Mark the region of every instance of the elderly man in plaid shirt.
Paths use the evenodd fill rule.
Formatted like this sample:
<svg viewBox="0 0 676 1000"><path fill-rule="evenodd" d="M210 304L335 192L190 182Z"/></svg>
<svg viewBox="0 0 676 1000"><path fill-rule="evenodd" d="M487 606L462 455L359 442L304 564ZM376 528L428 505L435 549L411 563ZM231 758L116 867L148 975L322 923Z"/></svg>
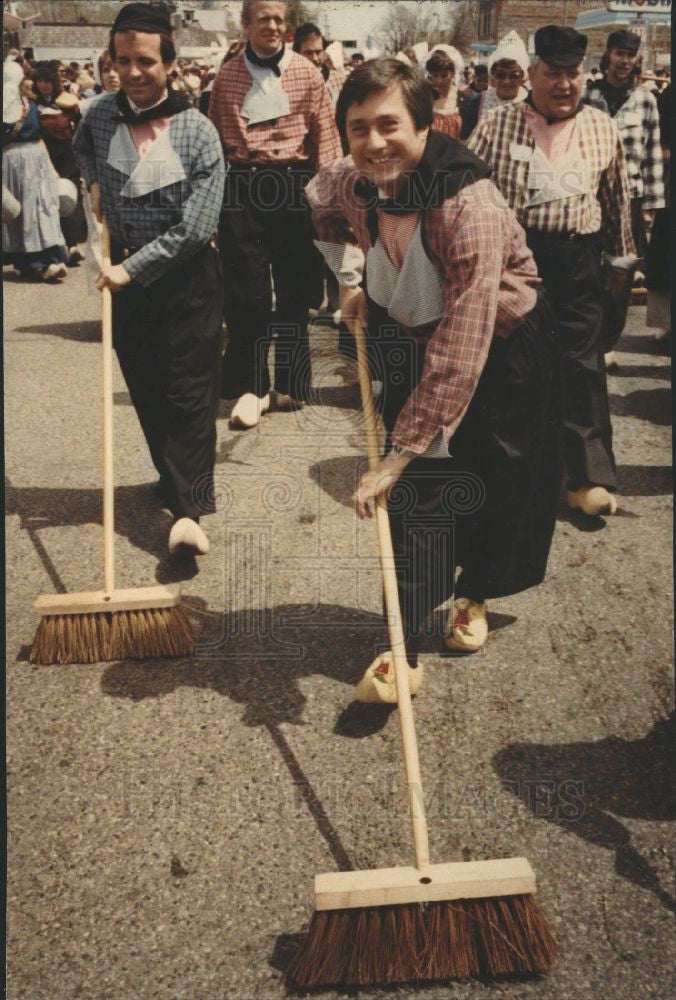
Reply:
<svg viewBox="0 0 676 1000"><path fill-rule="evenodd" d="M309 298L308 277L313 267L312 246L303 209L303 188L315 171L342 153L332 107L321 73L308 60L284 46L286 4L264 0L244 0L241 22L248 39L246 50L222 66L213 88L208 116L218 129L229 166L220 231L220 247L225 273L225 317L228 330L228 344L223 363L222 396L238 398L230 416L233 427L254 427L270 406L273 387L278 408L293 409L309 397L311 379L307 331ZM271 384L267 361L270 338L275 337L275 375ZM275 310L273 315L270 271L274 282Z"/></svg>
<svg viewBox="0 0 676 1000"><path fill-rule="evenodd" d="M488 634L486 598L507 596L541 582L545 573L559 488L559 360L555 322L522 231L509 207L488 179L488 168L456 140L433 129L433 90L412 68L395 59L369 60L348 77L337 103L337 123L351 155L324 169L307 186L317 244L340 282L343 315L349 323L358 317L367 324L374 377L383 382L382 411L389 447L378 468L363 475L354 498L359 517L370 516L372 499L388 494L412 691L419 687L422 667L415 662L418 643L427 614L454 593L456 600L448 621L446 644L456 651L471 652L481 648ZM360 700L396 701L391 655L383 654L370 665L356 693ZM453 539L453 495L457 496L455 546ZM455 563L463 568L455 584Z"/></svg>
<svg viewBox="0 0 676 1000"><path fill-rule="evenodd" d="M536 62L528 70L533 90L521 105L496 110L478 125L467 145L493 168L493 180L526 231L527 240L558 316L561 340L564 394L564 444L568 505L593 517L618 509L614 494L617 487L602 340L603 283L602 278L602 252L617 267L633 262L635 255L631 230L626 169L620 136L610 117L582 104L583 78L581 68L588 39L574 29L549 25L535 31ZM621 285L623 272L613 269L609 280Z"/></svg>
<svg viewBox="0 0 676 1000"><path fill-rule="evenodd" d="M665 207L662 153L657 100L649 88L635 85L634 71L639 61L640 36L624 29L610 33L602 63L605 73L603 79L590 83L585 99L587 103L611 116L618 128L623 144L628 173L633 235L639 259L645 258L647 251L647 232L653 224L655 211ZM604 301L604 325L603 336L607 367L616 366L617 360L613 350L624 328L634 275L634 267L624 269L624 284L619 294L606 294Z"/></svg>
<svg viewBox="0 0 676 1000"><path fill-rule="evenodd" d="M102 212L110 228L112 265L105 266L97 282L113 291L114 342L118 359L160 479L157 491L175 517L169 536L169 552L206 553L210 544L199 522L199 515L212 512L219 368L222 348L222 276L214 241L222 198L225 169L218 135L212 125L167 84L176 57L168 15L154 5L130 3L123 6L112 27L109 47L122 90L99 97L77 130L73 145L98 219Z"/></svg>

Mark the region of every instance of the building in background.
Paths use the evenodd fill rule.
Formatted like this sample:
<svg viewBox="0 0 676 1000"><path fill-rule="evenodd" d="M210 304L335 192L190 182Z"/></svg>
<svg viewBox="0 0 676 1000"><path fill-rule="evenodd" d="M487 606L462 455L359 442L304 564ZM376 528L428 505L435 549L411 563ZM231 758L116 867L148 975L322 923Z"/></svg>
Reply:
<svg viewBox="0 0 676 1000"><path fill-rule="evenodd" d="M120 4L111 0L24 0L20 2L3 4L3 49L5 53L11 46L30 51L33 59L44 60L54 59L83 62L94 59L108 44L111 26L120 8ZM176 2L172 20L179 57L212 61L227 50L228 42L229 16L223 8L205 10L197 0L194 4Z"/></svg>
<svg viewBox="0 0 676 1000"><path fill-rule="evenodd" d="M652 66L656 54L668 54L670 50L670 30L668 22L671 11L671 0L612 0L608 3L603 0L520 0L478 0L478 42L485 45L494 44L510 30L515 29L521 35L529 51L533 51L533 35L538 28L549 23L576 27L587 35L589 40L586 61L587 66L597 65L605 49L607 37L614 27L629 26L634 30L636 14L642 14L649 27L649 44L646 51L647 66ZM655 13L662 15L662 25L652 20Z"/></svg>

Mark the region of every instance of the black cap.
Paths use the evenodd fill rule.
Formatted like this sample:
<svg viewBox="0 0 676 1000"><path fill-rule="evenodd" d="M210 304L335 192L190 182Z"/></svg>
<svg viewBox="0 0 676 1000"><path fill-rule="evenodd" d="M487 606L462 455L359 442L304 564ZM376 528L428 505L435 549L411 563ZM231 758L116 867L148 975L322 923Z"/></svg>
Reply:
<svg viewBox="0 0 676 1000"><path fill-rule="evenodd" d="M607 41L607 50L616 49L626 49L634 53L638 52L641 44L641 37L637 34L626 29L621 29L610 34Z"/></svg>
<svg viewBox="0 0 676 1000"><path fill-rule="evenodd" d="M166 10L153 4L139 3L126 3L118 14L112 26L112 32L123 31L134 31L150 33L172 33L172 26Z"/></svg>
<svg viewBox="0 0 676 1000"><path fill-rule="evenodd" d="M557 25L549 25L539 28L534 35L535 54L550 66L561 68L572 68L578 66L583 60L587 46L587 36L570 27L561 27Z"/></svg>

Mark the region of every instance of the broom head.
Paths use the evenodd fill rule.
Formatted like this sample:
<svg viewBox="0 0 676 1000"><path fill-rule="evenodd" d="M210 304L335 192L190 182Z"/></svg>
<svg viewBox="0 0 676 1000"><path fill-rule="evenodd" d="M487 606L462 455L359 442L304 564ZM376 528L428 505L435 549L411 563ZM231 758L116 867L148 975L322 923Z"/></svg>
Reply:
<svg viewBox="0 0 676 1000"><path fill-rule="evenodd" d="M526 858L429 865L426 869L398 868L318 875L315 879L316 910L304 941L289 971L289 977L298 988L339 985L358 986L486 977L548 971L556 958L557 946L535 898L535 875Z"/></svg>
<svg viewBox="0 0 676 1000"><path fill-rule="evenodd" d="M34 605L41 617L29 658L30 663L45 664L95 663L122 659L151 658L186 655L192 651L196 638L193 626L180 604L180 587L177 583L152 587L110 591L107 595L104 591L39 596Z"/></svg>

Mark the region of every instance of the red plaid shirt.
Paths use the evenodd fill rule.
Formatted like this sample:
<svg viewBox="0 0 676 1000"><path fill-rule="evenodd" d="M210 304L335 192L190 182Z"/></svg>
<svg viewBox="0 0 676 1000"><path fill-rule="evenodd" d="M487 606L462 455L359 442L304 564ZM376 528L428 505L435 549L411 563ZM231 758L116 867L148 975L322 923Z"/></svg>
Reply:
<svg viewBox="0 0 676 1000"><path fill-rule="evenodd" d="M508 206L490 180L481 180L462 189L459 194L422 214L422 238L428 256L443 278L443 315L427 339L423 375L399 415L393 434L393 441L413 453L423 454L442 430L445 441L449 441L465 413L478 384L494 336L506 337L519 327L536 302L536 286L540 283L533 257L525 242L525 235ZM356 241L364 253L369 251L367 212L355 194L353 185L359 176L350 156L322 170L305 188L318 240L335 246Z"/></svg>
<svg viewBox="0 0 676 1000"><path fill-rule="evenodd" d="M321 73L306 59L295 52L281 78L283 88L289 97L290 115L247 127L247 121L240 116L241 105L253 82L242 53L224 65L215 80L210 101L209 116L219 132L227 161L248 165L271 163L283 164L309 162L317 169L341 156L341 146L331 102Z"/></svg>

